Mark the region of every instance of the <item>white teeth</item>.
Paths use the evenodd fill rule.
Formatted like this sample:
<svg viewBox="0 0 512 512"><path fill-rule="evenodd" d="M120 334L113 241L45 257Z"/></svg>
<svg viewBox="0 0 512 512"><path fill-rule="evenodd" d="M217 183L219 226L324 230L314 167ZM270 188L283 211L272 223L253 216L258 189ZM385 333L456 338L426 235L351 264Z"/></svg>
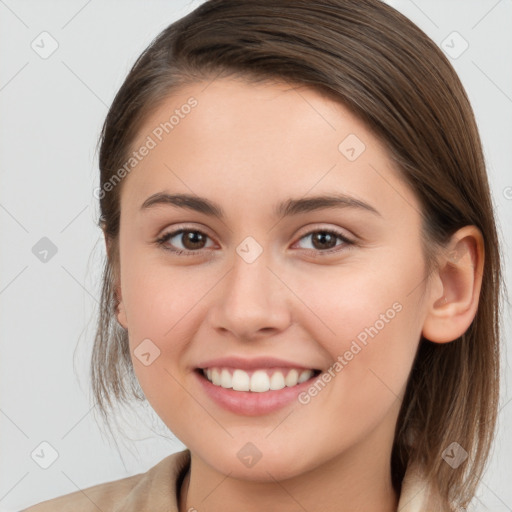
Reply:
<svg viewBox="0 0 512 512"><path fill-rule="evenodd" d="M267 373L263 370L258 370L253 373L251 379L250 386L250 390L254 392L267 392L270 388L270 379Z"/></svg>
<svg viewBox="0 0 512 512"><path fill-rule="evenodd" d="M302 371L298 379L298 382L299 384L309 379L313 376L313 371L309 370L305 370L303 371Z"/></svg>
<svg viewBox="0 0 512 512"><path fill-rule="evenodd" d="M282 371L276 370L270 372L262 369L254 371L251 375L245 371L240 369L235 369L232 374L227 368L208 368L204 372L208 380L217 386L238 391L265 392L272 390L279 390L285 387L291 387L301 383L311 378L314 374L313 370L302 370L293 369L289 370L285 376Z"/></svg>
<svg viewBox="0 0 512 512"><path fill-rule="evenodd" d="M229 389L230 388L232 388L232 378L230 373L227 369L223 369L221 373L220 383L221 387Z"/></svg>
<svg viewBox="0 0 512 512"><path fill-rule="evenodd" d="M211 379L210 379L213 384L219 386L221 385L220 371L216 368L213 368L211 371Z"/></svg>
<svg viewBox="0 0 512 512"><path fill-rule="evenodd" d="M288 372L288 374L285 379L285 385L289 387L297 384L298 380L298 371L294 369L293 369Z"/></svg>
<svg viewBox="0 0 512 512"><path fill-rule="evenodd" d="M280 372L274 372L274 373L270 379L270 389L273 390L278 390L282 389L286 386L284 377L282 373Z"/></svg>
<svg viewBox="0 0 512 512"><path fill-rule="evenodd" d="M251 381L249 375L244 371L238 369L234 371L232 378L232 386L234 390L239 391L250 391Z"/></svg>

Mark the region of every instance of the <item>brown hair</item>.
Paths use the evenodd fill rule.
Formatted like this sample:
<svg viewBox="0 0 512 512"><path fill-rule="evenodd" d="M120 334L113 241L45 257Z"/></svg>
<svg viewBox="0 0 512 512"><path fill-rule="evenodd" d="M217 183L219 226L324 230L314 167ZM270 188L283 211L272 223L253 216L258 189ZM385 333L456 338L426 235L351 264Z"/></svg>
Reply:
<svg viewBox="0 0 512 512"><path fill-rule="evenodd" d="M421 338L397 422L391 462L393 485L398 493L408 463L418 463L443 500L443 507L466 506L474 495L488 457L495 430L499 393L500 287L502 283L498 238L480 138L468 97L453 67L431 39L402 14L378 0L209 0L164 30L137 59L112 104L103 126L99 161L101 190L129 158L131 147L145 118L175 89L192 82L230 76L256 81L283 80L312 87L335 98L354 113L383 141L401 176L419 198L423 223L422 237L427 277L436 267L436 255L456 230L467 225L477 225L484 237L485 262L477 315L464 335L449 343L437 344ZM133 371L126 331L117 324L114 288L119 269L118 245L121 184L100 195L101 223L109 248L105 262L99 322L93 350L91 374L93 391L105 420L113 400L145 399ZM455 440L470 454L467 462L453 470L442 458L443 451Z"/></svg>

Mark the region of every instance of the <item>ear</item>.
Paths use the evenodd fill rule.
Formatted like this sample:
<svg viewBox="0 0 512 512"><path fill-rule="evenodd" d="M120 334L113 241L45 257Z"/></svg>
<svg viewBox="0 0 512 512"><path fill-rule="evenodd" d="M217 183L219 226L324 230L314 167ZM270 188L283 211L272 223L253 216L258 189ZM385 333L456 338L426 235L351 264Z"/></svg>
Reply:
<svg viewBox="0 0 512 512"><path fill-rule="evenodd" d="M436 343L444 343L452 341L464 334L471 324L478 308L484 264L484 246L482 234L476 226L465 226L456 232L452 237L446 251L441 258L438 270L433 277L433 285L430 290L425 321L423 326L422 335L427 339Z"/></svg>
<svg viewBox="0 0 512 512"><path fill-rule="evenodd" d="M121 290L119 286L118 290L118 292L116 288L116 295L118 299L118 304L116 310L116 314L118 322L124 329L128 329L128 325L126 316L126 312L124 306L123 299L122 301Z"/></svg>
<svg viewBox="0 0 512 512"><path fill-rule="evenodd" d="M123 302L120 281L116 276L116 272L112 272L112 279L116 282L113 282L114 293L114 297L116 304L115 311L118 323L124 328L127 329L127 324L126 313ZM110 237L109 237L104 230L104 235L106 250L107 257L112 267L112 251L114 250L112 241Z"/></svg>

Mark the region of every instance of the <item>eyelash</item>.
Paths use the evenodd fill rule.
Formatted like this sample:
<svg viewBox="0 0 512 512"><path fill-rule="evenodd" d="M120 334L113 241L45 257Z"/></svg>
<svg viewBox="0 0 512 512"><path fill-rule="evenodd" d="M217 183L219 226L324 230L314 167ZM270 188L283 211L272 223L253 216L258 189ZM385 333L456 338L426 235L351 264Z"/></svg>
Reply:
<svg viewBox="0 0 512 512"><path fill-rule="evenodd" d="M199 249L195 251L177 249L173 249L166 245L167 241L177 235L185 232L198 233L207 237L210 238L207 234L197 229L185 228L180 228L178 230L166 233L156 240L155 243L160 247L177 255L193 256L201 253L204 249ZM349 239L336 230L330 229L317 229L309 232L300 237L299 241L316 233L326 233L334 236L343 241L346 248L345 250L349 250L355 243L354 241ZM309 249L304 250L312 254L316 257L319 256L329 255L335 253L341 252L340 246L335 246L335 247L327 250Z"/></svg>

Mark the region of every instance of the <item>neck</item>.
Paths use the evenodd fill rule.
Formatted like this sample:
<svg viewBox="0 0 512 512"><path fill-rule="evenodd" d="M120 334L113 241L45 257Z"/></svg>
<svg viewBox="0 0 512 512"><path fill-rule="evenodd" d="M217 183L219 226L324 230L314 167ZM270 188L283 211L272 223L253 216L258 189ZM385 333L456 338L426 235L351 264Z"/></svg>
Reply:
<svg viewBox="0 0 512 512"><path fill-rule="evenodd" d="M344 453L307 472L285 480L253 481L229 477L217 471L201 459L191 453L191 467L183 481L180 493L180 512L198 509L202 512L227 512L243 510L247 512L254 512L264 510L278 510L282 512L295 512L299 509L344 512L396 512L399 498L392 486L390 467L390 452L375 450L374 446L368 443L366 447L353 448L352 453Z"/></svg>

